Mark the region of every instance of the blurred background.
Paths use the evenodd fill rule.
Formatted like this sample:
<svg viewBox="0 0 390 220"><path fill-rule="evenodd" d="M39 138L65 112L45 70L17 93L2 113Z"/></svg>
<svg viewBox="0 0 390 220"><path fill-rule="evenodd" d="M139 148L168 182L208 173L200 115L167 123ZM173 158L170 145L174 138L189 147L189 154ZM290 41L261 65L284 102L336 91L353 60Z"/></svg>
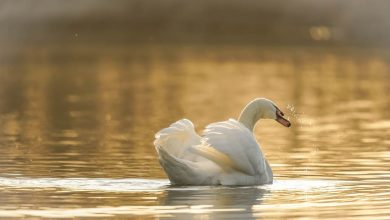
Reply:
<svg viewBox="0 0 390 220"><path fill-rule="evenodd" d="M39 178L167 178L159 165L153 144L154 134L174 121L186 117L193 121L199 133L208 123L237 117L244 105L256 97L266 97L275 101L291 120L293 127L286 129L272 121L261 122L255 133L274 171L275 179L292 179L296 178L371 181L350 186L349 191L314 192L310 195L297 192L274 191L263 198L264 192L248 193L250 203L246 212L261 217L270 217L331 216L367 217L373 214L388 216L388 184L390 141L390 101L388 97L390 90L390 2L386 0L327 0L322 1L300 0L199 0L195 1L163 0L100 1L96 0L50 0L28 1L0 0L0 170L5 182L12 181L14 177ZM65 192L54 188L29 191L21 186L10 190L0 184L3 193L0 200L0 209L96 207L109 204L117 206L130 204L163 206L169 204L183 205L189 199L201 205L215 202L211 191L179 195L162 190L156 194L140 193ZM250 207L262 204L288 204L299 201L293 212L288 205L284 211L277 206L258 211ZM326 206L300 206L300 202L329 202ZM221 199L232 206L243 203L232 199L230 203ZM97 194L100 199L89 201ZM236 190L227 194L236 195ZM11 211L11 216L20 214Z"/></svg>
<svg viewBox="0 0 390 220"><path fill-rule="evenodd" d="M147 1L135 0L129 1L119 0L114 3L92 0L78 1L74 0L64 1L57 0L25 1L14 1L2 0L0 4L1 43L9 47L9 50L15 49L15 45L24 46L43 44L67 44L76 45L85 42L102 45L166 44L223 44L256 45L261 44L284 45L321 45L388 46L390 42L390 33L389 14L390 4L385 0L339 0L317 1L301 0L287 1L277 0L243 1L233 0L191 1L185 2L178 0L156 1Z"/></svg>

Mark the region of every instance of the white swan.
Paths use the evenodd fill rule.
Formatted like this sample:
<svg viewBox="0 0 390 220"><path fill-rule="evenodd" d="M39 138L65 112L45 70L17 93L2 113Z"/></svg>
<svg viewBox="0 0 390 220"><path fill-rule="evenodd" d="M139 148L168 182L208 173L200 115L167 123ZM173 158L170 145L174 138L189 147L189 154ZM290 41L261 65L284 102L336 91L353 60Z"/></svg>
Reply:
<svg viewBox="0 0 390 220"><path fill-rule="evenodd" d="M156 134L154 144L158 153L161 166L163 167L172 184L177 185L256 185L272 183L273 179L273 174L271 168L254 137L253 130L257 121L263 118L274 119L283 125L289 127L290 123L287 119L283 118L283 114L277 106L270 100L263 98L257 98L249 103L242 111L238 120L230 119L226 121L213 123L207 126L203 133L203 136L199 136L195 131L192 122L186 119L180 120L170 125L170 127L163 129Z"/></svg>

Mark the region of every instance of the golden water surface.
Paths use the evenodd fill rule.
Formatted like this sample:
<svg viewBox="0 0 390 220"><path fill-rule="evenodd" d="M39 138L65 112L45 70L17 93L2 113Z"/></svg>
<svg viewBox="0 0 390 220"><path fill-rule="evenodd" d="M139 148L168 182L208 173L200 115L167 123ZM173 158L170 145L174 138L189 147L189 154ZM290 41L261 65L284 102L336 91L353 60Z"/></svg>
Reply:
<svg viewBox="0 0 390 220"><path fill-rule="evenodd" d="M10 54L1 60L0 75L0 217L77 218L81 217L126 218L134 217L157 218L210 219L224 218L239 219L283 219L288 218L307 219L385 219L390 217L390 54L380 50L339 48L200 46L138 46L95 48L76 47L69 51L55 45L46 47L27 47L19 54ZM272 121L261 121L256 128L255 134L274 171L275 183L267 186L243 187L172 187L158 163L153 141L155 132L184 117L192 120L200 133L208 123L237 117L242 107L254 97L266 97L275 101L293 123L292 127L286 128Z"/></svg>

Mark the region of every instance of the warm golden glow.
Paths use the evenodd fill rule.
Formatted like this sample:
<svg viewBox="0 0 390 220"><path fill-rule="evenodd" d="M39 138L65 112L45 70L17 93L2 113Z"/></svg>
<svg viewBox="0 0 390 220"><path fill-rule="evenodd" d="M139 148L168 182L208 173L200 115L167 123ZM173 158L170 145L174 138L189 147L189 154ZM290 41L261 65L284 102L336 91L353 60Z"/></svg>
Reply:
<svg viewBox="0 0 390 220"><path fill-rule="evenodd" d="M78 49L85 59L72 58L71 52L48 47L26 52L23 59L0 67L0 162L4 179L0 179L0 187L3 191L0 203L0 217L34 216L43 217L122 216L186 217L198 215L203 219L222 218L231 214L247 218L293 218L303 216L314 218L324 215L363 218L372 215L387 216L390 198L388 193L390 132L389 111L389 72L388 55L380 51L351 49L243 47L139 47L134 45L128 48L107 49L101 54L90 53L82 46ZM286 114L293 126L287 129L272 121L263 120L256 129L255 133L272 167L277 181L274 185L265 187L220 188L177 188L167 187L167 179L156 183L149 179L166 178L157 160L153 145L154 133L178 119L185 117L193 121L200 132L207 123L237 117L243 106L250 100L260 96L274 100ZM320 39L326 38L326 29L321 29Z"/></svg>

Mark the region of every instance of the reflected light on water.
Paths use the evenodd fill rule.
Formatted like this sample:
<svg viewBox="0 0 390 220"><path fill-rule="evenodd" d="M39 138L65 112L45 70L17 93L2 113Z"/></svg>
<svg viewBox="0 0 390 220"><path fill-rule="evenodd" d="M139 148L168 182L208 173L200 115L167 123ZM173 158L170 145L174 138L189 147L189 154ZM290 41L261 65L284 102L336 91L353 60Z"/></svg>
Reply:
<svg viewBox="0 0 390 220"><path fill-rule="evenodd" d="M0 68L0 161L1 167L0 188L2 195L0 201L0 216L83 217L142 215L154 217L198 218L197 214L210 219L227 217L255 219L316 218L382 218L390 215L389 175L390 153L389 93L389 53L379 50L369 50L324 48L205 46L198 47L176 46L136 46L103 48L105 53L99 53L99 48L86 48L81 44L74 50L60 50L50 46L26 49L20 59L4 61ZM193 121L199 132L209 123L237 117L242 107L251 99L260 96L271 99L281 106L294 125L288 130L270 120L261 121L254 132L273 168L276 182L272 185L259 187L170 187L158 162L153 144L154 132L183 117Z"/></svg>
<svg viewBox="0 0 390 220"><path fill-rule="evenodd" d="M130 206L110 207L88 208L57 209L45 210L24 210L22 209L15 211L0 210L0 216L5 217L13 217L34 216L48 218L54 218L91 217L108 217L118 215L142 215L140 216L149 215L154 215L158 217L172 217L176 214L205 214L219 212L225 212L223 213L246 211L238 208L228 209L216 209L211 206L205 206L137 206Z"/></svg>
<svg viewBox="0 0 390 220"><path fill-rule="evenodd" d="M219 213L228 216L230 212L245 214L245 216L252 216L248 213L248 210L258 211L262 206L258 204L272 192L289 192L296 195L296 199L300 198L299 193L310 193L319 192L323 193L330 191L342 190L341 186L346 183L331 181L307 180L280 180L271 185L262 186L240 187L204 186L196 186L178 187L168 186L169 182L165 180L139 179L114 179L92 178L31 178L10 177L6 178L0 178L0 187L6 189L19 189L39 191L43 193L49 189L58 189L49 197L62 198L57 192L71 192L74 194L85 192L86 198L93 199L107 199L107 197L115 198L115 193L141 193L146 195L137 199L148 201L161 200L161 205L150 204L147 206L142 205L130 206L107 206L105 205L94 208L53 208L40 210L38 209L19 209L15 210L10 207L0 211L0 216L7 217L35 216L40 217L59 217L63 218L72 217L100 217L116 215L130 215L135 216L154 215L159 216L163 214L167 216L195 214L205 214L205 217L221 217ZM111 193L111 196L104 196L96 194L100 191L102 193ZM288 208L295 207L292 203ZM278 205L276 209L284 206ZM305 207L310 204L305 203ZM272 204L266 207L272 207ZM267 202L266 198L263 202ZM186 201L184 205L182 201Z"/></svg>

